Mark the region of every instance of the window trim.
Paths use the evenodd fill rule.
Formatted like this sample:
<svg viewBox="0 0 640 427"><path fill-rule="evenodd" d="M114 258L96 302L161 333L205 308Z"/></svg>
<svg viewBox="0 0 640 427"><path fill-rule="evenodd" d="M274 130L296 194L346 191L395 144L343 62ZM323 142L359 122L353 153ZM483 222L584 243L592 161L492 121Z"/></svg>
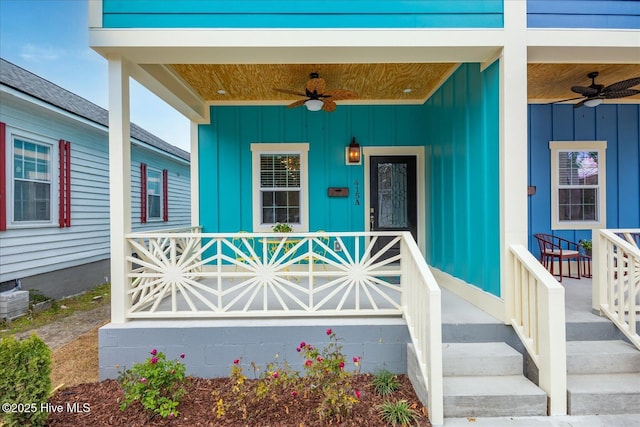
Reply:
<svg viewBox="0 0 640 427"><path fill-rule="evenodd" d="M162 170L152 167L147 166L145 171L146 173L146 180L145 178L146 188L145 194L146 200L146 222L163 222L164 191L163 190L163 174ZM160 197L159 206L160 212L158 217L151 217L150 212L150 204L148 201L149 195L149 173L151 172L157 174L159 179L160 189L158 196Z"/></svg>
<svg viewBox="0 0 640 427"><path fill-rule="evenodd" d="M552 230L569 230L606 228L606 155L607 141L550 141L549 144L551 159L551 226ZM559 189L558 178L558 153L565 151L598 151L598 206L597 221L559 221L558 193Z"/></svg>
<svg viewBox="0 0 640 427"><path fill-rule="evenodd" d="M300 223L292 224L295 232L308 232L309 227L308 208L308 159L309 143L251 143L252 159L252 210L253 232L272 232L272 223L261 223L260 177L260 155L265 154L296 154L300 155Z"/></svg>
<svg viewBox="0 0 640 427"><path fill-rule="evenodd" d="M39 228L59 227L59 213L58 206L59 180L58 159L59 155L58 144L59 140L5 125L5 151L6 165L5 170L7 219L6 228L10 229ZM48 146L50 150L49 166L50 168L50 188L49 195L50 199L49 208L50 209L49 220L21 221L16 221L15 217L14 200L15 194L14 169L13 165L14 159L14 140L16 139L31 142L36 144Z"/></svg>

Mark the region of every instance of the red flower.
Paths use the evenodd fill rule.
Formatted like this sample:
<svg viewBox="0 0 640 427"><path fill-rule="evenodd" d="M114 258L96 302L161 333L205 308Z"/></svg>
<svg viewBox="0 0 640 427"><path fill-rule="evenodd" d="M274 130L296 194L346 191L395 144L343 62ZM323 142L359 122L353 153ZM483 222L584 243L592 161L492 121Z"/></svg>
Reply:
<svg viewBox="0 0 640 427"><path fill-rule="evenodd" d="M320 356L318 356L317 359L318 362L322 362L324 359Z"/></svg>
<svg viewBox="0 0 640 427"><path fill-rule="evenodd" d="M291 393L292 397L294 397L294 398L298 396L298 394L296 390L293 390Z"/></svg>
<svg viewBox="0 0 640 427"><path fill-rule="evenodd" d="M149 353L154 356L157 354L157 349L154 348L154 349Z"/></svg>
<svg viewBox="0 0 640 427"><path fill-rule="evenodd" d="M358 362L358 358L357 357L353 357L353 362L356 363Z"/></svg>
<svg viewBox="0 0 640 427"><path fill-rule="evenodd" d="M301 350L300 346L299 348L298 346L296 349L297 352L300 352Z"/></svg>
<svg viewBox="0 0 640 427"><path fill-rule="evenodd" d="M306 360L305 365L306 367L310 367L311 366L313 362L310 360Z"/></svg>
<svg viewBox="0 0 640 427"><path fill-rule="evenodd" d="M238 359L236 359L232 362L236 365L240 363L240 360Z"/></svg>
<svg viewBox="0 0 640 427"><path fill-rule="evenodd" d="M344 361L341 361L339 364L339 368L343 369L345 365Z"/></svg>
<svg viewBox="0 0 640 427"><path fill-rule="evenodd" d="M140 382L144 384L145 383L147 382L147 379L144 377L140 379Z"/></svg>
<svg viewBox="0 0 640 427"><path fill-rule="evenodd" d="M360 399L361 395L361 392L359 390L355 390L355 395L357 399Z"/></svg>
<svg viewBox="0 0 640 427"><path fill-rule="evenodd" d="M185 354L183 352L181 355L180 353L180 358L184 359L185 358Z"/></svg>
<svg viewBox="0 0 640 427"><path fill-rule="evenodd" d="M300 348L304 348L306 345L307 344L303 341L302 341L299 346Z"/></svg>
<svg viewBox="0 0 640 427"><path fill-rule="evenodd" d="M154 357L151 358L150 363L150 364L154 364L158 362L158 358L154 356Z"/></svg>
<svg viewBox="0 0 640 427"><path fill-rule="evenodd" d="M328 335L331 335L332 334L332 330L333 329L329 328L326 330L326 334Z"/></svg>
<svg viewBox="0 0 640 427"><path fill-rule="evenodd" d="M279 375L278 372L274 372L273 374L273 378L276 379L277 379Z"/></svg>

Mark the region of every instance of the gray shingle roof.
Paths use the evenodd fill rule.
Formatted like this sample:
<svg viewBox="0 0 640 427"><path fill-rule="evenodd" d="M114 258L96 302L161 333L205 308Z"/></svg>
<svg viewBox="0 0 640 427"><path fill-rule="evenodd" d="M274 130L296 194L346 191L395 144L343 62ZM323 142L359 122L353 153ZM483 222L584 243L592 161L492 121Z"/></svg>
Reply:
<svg viewBox="0 0 640 427"><path fill-rule="evenodd" d="M0 58L0 83L76 115L101 125L108 127L108 111L101 107L34 74L12 63ZM131 122L131 137L163 151L189 161L191 157L189 153L166 142Z"/></svg>

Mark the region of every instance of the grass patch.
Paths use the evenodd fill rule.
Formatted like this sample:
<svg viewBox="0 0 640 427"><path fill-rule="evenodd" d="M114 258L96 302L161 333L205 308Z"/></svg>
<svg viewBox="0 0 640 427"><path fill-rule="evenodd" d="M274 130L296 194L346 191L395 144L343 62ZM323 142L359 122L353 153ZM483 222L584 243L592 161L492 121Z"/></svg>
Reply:
<svg viewBox="0 0 640 427"><path fill-rule="evenodd" d="M110 305L110 283L105 283L91 290L79 295L61 300L54 301L52 307L42 311L36 312L30 310L23 316L10 322L4 321L0 321L0 339L23 332L38 328L54 321L71 315L77 312L87 311L103 305Z"/></svg>

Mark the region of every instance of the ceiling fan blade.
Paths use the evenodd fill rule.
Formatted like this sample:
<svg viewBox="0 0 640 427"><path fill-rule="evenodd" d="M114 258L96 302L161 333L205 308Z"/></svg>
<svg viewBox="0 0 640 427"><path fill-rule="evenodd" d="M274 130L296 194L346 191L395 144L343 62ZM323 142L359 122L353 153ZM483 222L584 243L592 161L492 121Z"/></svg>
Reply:
<svg viewBox="0 0 640 427"><path fill-rule="evenodd" d="M578 103L574 104L573 108L575 109L576 108L582 107L585 103L585 102L589 100L590 99L585 99L583 100ZM592 97L591 99L593 99Z"/></svg>
<svg viewBox="0 0 640 427"><path fill-rule="evenodd" d="M332 100L336 101L337 100L343 100L354 99L358 98L358 95L354 92L346 90L340 89L334 89L336 90L331 90L324 92L324 96L328 96L332 98Z"/></svg>
<svg viewBox="0 0 640 427"><path fill-rule="evenodd" d="M606 92L601 95L606 99L622 98L635 95L640 94L640 90L630 89L623 89L625 90L620 90L612 92Z"/></svg>
<svg viewBox="0 0 640 427"><path fill-rule="evenodd" d="M295 108L304 105L304 104L307 100L305 99L303 100L299 100L292 103L288 105L287 104L287 108Z"/></svg>
<svg viewBox="0 0 640 427"><path fill-rule="evenodd" d="M574 93L576 93L580 94L584 96L594 96L598 94L598 89L592 87L576 86L572 86L571 89Z"/></svg>
<svg viewBox="0 0 640 427"><path fill-rule="evenodd" d="M550 102L545 105L547 105L559 103L563 103L563 102L575 100L583 98L583 96L578 96L580 97L576 97L562 100Z"/></svg>
<svg viewBox="0 0 640 427"><path fill-rule="evenodd" d="M326 87L326 83L324 79L317 77L319 78L312 78L307 82L305 87L307 91L311 93L320 94L324 93Z"/></svg>
<svg viewBox="0 0 640 427"><path fill-rule="evenodd" d="M323 104L322 110L329 112L334 112L337 106L335 102L327 98L324 98L323 100L322 98Z"/></svg>
<svg viewBox="0 0 640 427"><path fill-rule="evenodd" d="M636 77L638 78L634 78L617 82L610 85L604 88L602 92L616 92L625 90L637 85L640 85L640 77ZM625 95L628 96L630 95Z"/></svg>
<svg viewBox="0 0 640 427"><path fill-rule="evenodd" d="M273 88L273 90L283 93L289 94L306 97L306 95L307 94L296 91L285 89Z"/></svg>

